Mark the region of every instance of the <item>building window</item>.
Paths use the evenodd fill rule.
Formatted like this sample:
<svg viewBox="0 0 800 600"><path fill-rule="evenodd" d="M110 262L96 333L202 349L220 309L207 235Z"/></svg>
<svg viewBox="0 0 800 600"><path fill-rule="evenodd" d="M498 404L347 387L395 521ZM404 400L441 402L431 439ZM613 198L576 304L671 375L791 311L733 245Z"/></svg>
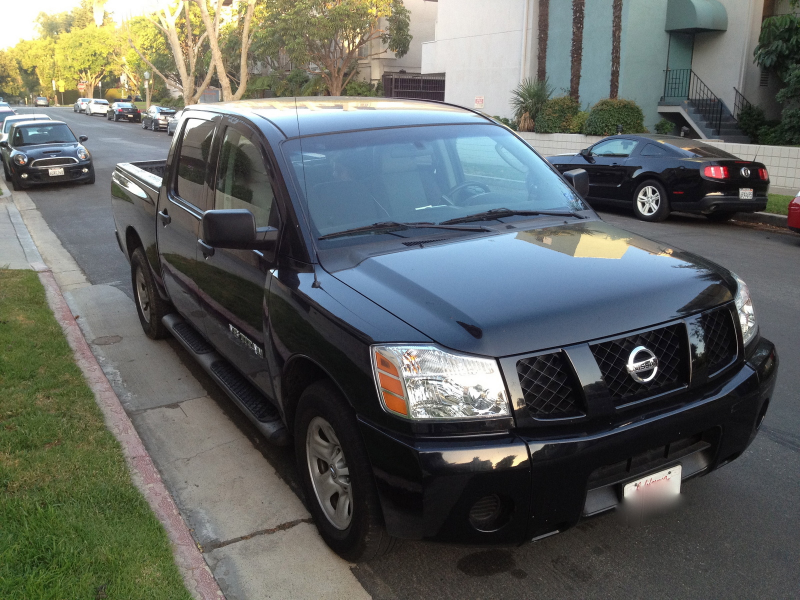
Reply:
<svg viewBox="0 0 800 600"><path fill-rule="evenodd" d="M765 69L761 69L760 80L760 86L763 87L768 87L769 85L769 71Z"/></svg>

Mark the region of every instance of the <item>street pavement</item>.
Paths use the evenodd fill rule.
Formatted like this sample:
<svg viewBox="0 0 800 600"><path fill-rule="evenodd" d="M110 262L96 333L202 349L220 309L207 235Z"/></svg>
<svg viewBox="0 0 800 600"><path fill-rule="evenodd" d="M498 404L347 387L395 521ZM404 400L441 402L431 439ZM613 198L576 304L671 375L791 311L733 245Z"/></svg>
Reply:
<svg viewBox="0 0 800 600"><path fill-rule="evenodd" d="M38 245L48 226L57 237L39 248L49 265L48 246L62 244L64 251L51 253L63 263L65 294L94 351L137 428L228 599L277 597L357 597L366 593L376 598L600 598L625 596L663 598L797 598L800 594L800 417L798 393L800 386L800 235L769 227L711 223L701 217L674 215L665 223L640 223L624 212L602 212L604 219L623 228L708 257L735 271L749 284L763 335L776 343L782 361L777 387L760 434L741 458L718 471L685 484L680 508L641 524L629 524L612 515L589 520L560 535L516 548L474 548L407 541L388 557L350 569L323 547L299 498L291 449L270 447L174 341L152 342L142 335L131 298L129 267L114 239L109 194L111 170L117 162L165 158L170 139L163 133L144 131L136 125L74 115L70 109L48 109L48 115L67 121L76 133L90 135L87 144L96 161L97 184L29 190L17 203ZM85 277L81 283L62 254L68 254Z"/></svg>

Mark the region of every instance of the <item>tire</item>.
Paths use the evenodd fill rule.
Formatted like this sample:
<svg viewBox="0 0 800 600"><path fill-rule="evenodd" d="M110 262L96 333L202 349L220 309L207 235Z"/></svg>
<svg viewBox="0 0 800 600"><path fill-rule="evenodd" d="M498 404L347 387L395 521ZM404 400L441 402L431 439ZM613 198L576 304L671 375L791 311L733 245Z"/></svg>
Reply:
<svg viewBox="0 0 800 600"><path fill-rule="evenodd" d="M307 503L322 537L330 548L346 560L353 562L364 562L386 554L393 549L397 541L386 532L370 463L360 435L353 410L330 381L320 381L309 386L300 397L296 414L294 438L297 466ZM318 441L316 451L309 455L314 439Z"/></svg>
<svg viewBox="0 0 800 600"><path fill-rule="evenodd" d="M654 180L648 180L643 182L637 187L633 197L633 208L635 216L641 220L651 222L659 222L664 220L669 216L670 210L667 194L663 186L658 182Z"/></svg>
<svg viewBox="0 0 800 600"><path fill-rule="evenodd" d="M154 121L153 119L151 122L151 129L153 132L157 132L158 130L155 119Z"/></svg>
<svg viewBox="0 0 800 600"><path fill-rule="evenodd" d="M142 328L148 337L155 340L167 337L169 332L162 322L162 318L173 311L170 304L162 299L158 293L143 249L138 246L131 256L131 278L134 294L134 300Z"/></svg>
<svg viewBox="0 0 800 600"><path fill-rule="evenodd" d="M735 213L733 212L716 212L705 215L707 219L713 222L724 222L728 221L732 218Z"/></svg>
<svg viewBox="0 0 800 600"><path fill-rule="evenodd" d="M144 121L142 119L141 124L142 122L142 127L143 129L147 129L147 127Z"/></svg>

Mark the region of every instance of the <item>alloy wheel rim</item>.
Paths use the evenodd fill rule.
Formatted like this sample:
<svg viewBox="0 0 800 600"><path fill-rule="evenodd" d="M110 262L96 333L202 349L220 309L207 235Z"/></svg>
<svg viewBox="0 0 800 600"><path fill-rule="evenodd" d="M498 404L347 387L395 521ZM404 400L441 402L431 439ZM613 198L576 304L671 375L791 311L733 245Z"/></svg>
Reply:
<svg viewBox="0 0 800 600"><path fill-rule="evenodd" d="M660 201L661 199L659 191L653 186L645 186L639 193L637 197L637 203L640 213L646 216L651 216L657 212L660 206Z"/></svg>
<svg viewBox="0 0 800 600"><path fill-rule="evenodd" d="M146 323L150 324L150 314L151 310L149 294L147 288L143 273L141 269L137 267L136 274L136 291L139 304L143 318Z"/></svg>
<svg viewBox="0 0 800 600"><path fill-rule="evenodd" d="M345 456L334 429L327 420L318 416L311 420L307 429L306 444L307 462L312 485L319 504L329 522L338 530L346 530L352 521L353 503L349 471Z"/></svg>

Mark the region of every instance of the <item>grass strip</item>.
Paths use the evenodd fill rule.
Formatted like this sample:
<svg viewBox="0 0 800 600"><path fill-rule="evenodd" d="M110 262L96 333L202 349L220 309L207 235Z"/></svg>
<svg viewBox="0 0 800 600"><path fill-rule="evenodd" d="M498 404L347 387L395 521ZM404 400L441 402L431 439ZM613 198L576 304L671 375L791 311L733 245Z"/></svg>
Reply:
<svg viewBox="0 0 800 600"><path fill-rule="evenodd" d="M782 215L788 215L788 205L795 196L789 196L769 193L768 196L768 201L767 206L764 212Z"/></svg>
<svg viewBox="0 0 800 600"><path fill-rule="evenodd" d="M105 426L101 412L46 301L45 292L35 272L0 270L0 598L5 599L186 599L191 599L174 562L167 536L138 489L132 484L119 444Z"/></svg>

